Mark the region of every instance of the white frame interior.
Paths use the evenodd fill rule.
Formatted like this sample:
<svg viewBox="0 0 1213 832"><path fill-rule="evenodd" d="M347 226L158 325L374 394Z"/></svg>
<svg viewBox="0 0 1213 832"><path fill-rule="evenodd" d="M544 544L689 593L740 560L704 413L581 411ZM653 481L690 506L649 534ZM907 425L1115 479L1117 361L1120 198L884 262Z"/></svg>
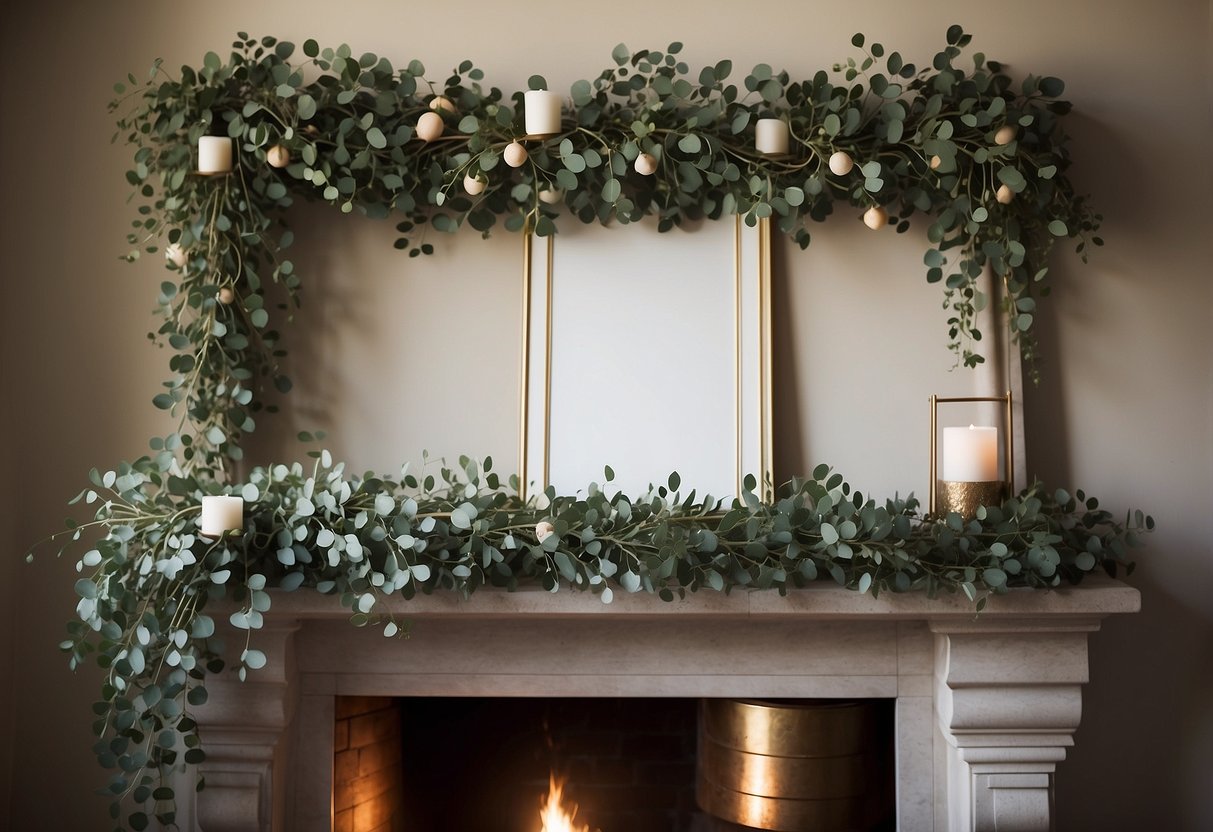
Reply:
<svg viewBox="0 0 1213 832"><path fill-rule="evenodd" d="M617 478L612 486L636 496L678 470L687 484L721 498L740 493L744 476L753 473L763 494L771 480L770 307L769 223L748 226L738 217L733 221L706 222L691 230L659 234L651 222L632 227L579 226L556 237L527 236L524 246L524 310L520 434L520 479L524 497L554 485L558 493L574 493L602 477L604 464L613 465ZM627 257L619 255L621 235L627 234Z"/></svg>

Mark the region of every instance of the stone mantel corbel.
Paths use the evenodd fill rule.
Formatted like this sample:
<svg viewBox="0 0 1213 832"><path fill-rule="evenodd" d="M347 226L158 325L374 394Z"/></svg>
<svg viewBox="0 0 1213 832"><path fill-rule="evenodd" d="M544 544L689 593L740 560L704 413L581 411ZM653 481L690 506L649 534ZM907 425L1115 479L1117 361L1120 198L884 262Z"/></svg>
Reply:
<svg viewBox="0 0 1213 832"><path fill-rule="evenodd" d="M935 713L943 737L948 795L948 829L954 832L1046 832L1052 828L1053 778L1057 763L1063 761L1081 719L1081 688L1088 680L1087 635L1099 629L1099 617L1053 619L1041 617L1016 619L980 618L970 621L932 621L929 628L935 635Z"/></svg>
<svg viewBox="0 0 1213 832"><path fill-rule="evenodd" d="M183 826L208 832L264 832L285 828L273 818L283 818L288 767L282 762L290 751L285 732L292 722L298 698L292 640L302 621L288 616L268 616L263 627L254 633L256 647L267 656L267 666L242 683L231 673L207 680L208 702L195 713L206 756L199 773L205 778L205 788L196 796L196 826ZM237 654L245 642L240 632L227 632L228 652Z"/></svg>
<svg viewBox="0 0 1213 832"><path fill-rule="evenodd" d="M1119 582L1096 578L1055 591L1017 590L993 598L979 616L963 596L928 597L923 593L864 595L824 583L781 596L773 592L697 593L674 603L619 592L610 606L587 594L526 589L511 593L484 588L467 600L450 593L383 601L398 617L413 622L413 636L403 642L348 625L338 599L305 591L274 593L265 628L252 634L253 645L267 654L268 664L242 684L231 675L208 681L209 701L196 714L207 758L202 767L206 788L180 817L189 832L320 832L331 829L335 702L337 696L590 696L871 697L896 699L897 818L900 832L1011 832L1052 829L1053 772L1072 743L1081 715L1081 687L1087 680L1087 637L1107 615L1137 612L1139 592ZM229 629L223 634L233 648L243 646L246 633Z"/></svg>

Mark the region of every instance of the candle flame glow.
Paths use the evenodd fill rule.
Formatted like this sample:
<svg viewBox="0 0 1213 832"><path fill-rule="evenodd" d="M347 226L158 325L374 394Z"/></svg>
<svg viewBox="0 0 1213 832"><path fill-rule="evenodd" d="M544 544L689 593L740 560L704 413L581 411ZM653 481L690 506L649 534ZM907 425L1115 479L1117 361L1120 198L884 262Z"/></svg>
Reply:
<svg viewBox="0 0 1213 832"><path fill-rule="evenodd" d="M589 824L575 825L577 806L572 804L571 811L565 809L562 803L562 798L564 782L556 779L554 774L550 774L549 792L545 802L540 811L540 818L542 822L540 832L590 832Z"/></svg>

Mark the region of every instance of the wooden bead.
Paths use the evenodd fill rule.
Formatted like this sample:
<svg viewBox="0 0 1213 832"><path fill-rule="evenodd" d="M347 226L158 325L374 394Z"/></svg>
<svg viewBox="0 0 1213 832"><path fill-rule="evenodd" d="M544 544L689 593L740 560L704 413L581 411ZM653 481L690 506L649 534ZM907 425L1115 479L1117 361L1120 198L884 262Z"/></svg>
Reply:
<svg viewBox="0 0 1213 832"><path fill-rule="evenodd" d="M888 214L881 206L872 206L864 213L863 218L865 225L873 230L878 230L885 226L888 222Z"/></svg>
<svg viewBox="0 0 1213 832"><path fill-rule="evenodd" d="M854 166L854 162L851 156L847 153L843 151L837 151L830 156L828 163L829 168L832 173L838 176L844 176L851 172Z"/></svg>
<svg viewBox="0 0 1213 832"><path fill-rule="evenodd" d="M436 112L428 112L421 115L416 126L416 136L427 143L437 139L442 136L445 126L441 115Z"/></svg>
<svg viewBox="0 0 1213 832"><path fill-rule="evenodd" d="M634 167L636 172L647 176L655 173L658 165L657 160L653 155L646 153L642 153L635 158Z"/></svg>
<svg viewBox="0 0 1213 832"><path fill-rule="evenodd" d="M503 158L506 164L513 168L517 168L523 165L526 161L528 157L528 153L525 147L520 143L516 141L507 145L503 152Z"/></svg>
<svg viewBox="0 0 1213 832"><path fill-rule="evenodd" d="M284 168L289 164L291 156L288 148L283 145L279 144L272 147L267 151L266 156L267 163L274 168Z"/></svg>

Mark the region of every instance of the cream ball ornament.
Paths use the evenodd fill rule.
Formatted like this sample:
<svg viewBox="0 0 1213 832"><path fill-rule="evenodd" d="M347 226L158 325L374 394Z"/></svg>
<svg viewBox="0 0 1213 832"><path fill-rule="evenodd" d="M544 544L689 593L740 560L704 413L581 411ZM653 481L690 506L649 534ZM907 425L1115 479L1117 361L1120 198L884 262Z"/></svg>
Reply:
<svg viewBox="0 0 1213 832"><path fill-rule="evenodd" d="M563 191L558 188L546 188L539 190L538 194L540 201L550 205L559 204L563 198Z"/></svg>
<svg viewBox="0 0 1213 832"><path fill-rule="evenodd" d="M658 165L656 157L648 153L641 153L636 158L634 162L634 168L638 174L647 176L655 173Z"/></svg>
<svg viewBox="0 0 1213 832"><path fill-rule="evenodd" d="M441 115L436 112L431 111L421 115L417 122L416 129L416 136L427 143L435 140L442 136L445 126Z"/></svg>
<svg viewBox="0 0 1213 832"><path fill-rule="evenodd" d="M1016 129L1010 125L1004 125L995 133L994 140L995 144L1002 146L1009 144L1016 138Z"/></svg>
<svg viewBox="0 0 1213 832"><path fill-rule="evenodd" d="M507 165L513 168L517 168L523 165L528 159L528 153L526 149L520 142L514 141L507 145L503 152L503 159Z"/></svg>
<svg viewBox="0 0 1213 832"><path fill-rule="evenodd" d="M1003 184L997 189L995 197L997 202L1004 205L1010 204L1014 198L1015 195L1013 190L1006 184Z"/></svg>
<svg viewBox="0 0 1213 832"><path fill-rule="evenodd" d="M175 242L165 248L165 259L179 269L184 268L187 261L187 255L181 246Z"/></svg>
<svg viewBox="0 0 1213 832"><path fill-rule="evenodd" d="M863 214L863 221L867 227L873 230L878 230L885 226L888 222L888 214L881 206L872 206Z"/></svg>
<svg viewBox="0 0 1213 832"><path fill-rule="evenodd" d="M234 301L235 297L234 292L230 286L222 286L217 293L217 298L219 302L225 305L229 305Z"/></svg>
<svg viewBox="0 0 1213 832"><path fill-rule="evenodd" d="M851 156L844 151L836 151L830 157L828 161L828 165L831 172L837 176L844 176L851 172L854 166L854 162Z"/></svg>
<svg viewBox="0 0 1213 832"><path fill-rule="evenodd" d="M538 542L541 543L556 532L553 524L549 521L544 520L537 523L535 527L535 536Z"/></svg>
<svg viewBox="0 0 1213 832"><path fill-rule="evenodd" d="M288 148L280 144L276 144L267 151L266 156L267 163L272 167L281 169L286 167L290 161L290 153Z"/></svg>
<svg viewBox="0 0 1213 832"><path fill-rule="evenodd" d="M475 196L480 194L485 190L487 183L484 179L468 174L463 178L463 189L470 195Z"/></svg>
<svg viewBox="0 0 1213 832"><path fill-rule="evenodd" d="M445 111L454 114L457 112L454 104L449 98L441 95L436 95L430 100L429 105L430 109L434 111Z"/></svg>
<svg viewBox="0 0 1213 832"><path fill-rule="evenodd" d="M931 170L938 170L943 162L942 158L937 155L933 155L929 162L929 166Z"/></svg>

